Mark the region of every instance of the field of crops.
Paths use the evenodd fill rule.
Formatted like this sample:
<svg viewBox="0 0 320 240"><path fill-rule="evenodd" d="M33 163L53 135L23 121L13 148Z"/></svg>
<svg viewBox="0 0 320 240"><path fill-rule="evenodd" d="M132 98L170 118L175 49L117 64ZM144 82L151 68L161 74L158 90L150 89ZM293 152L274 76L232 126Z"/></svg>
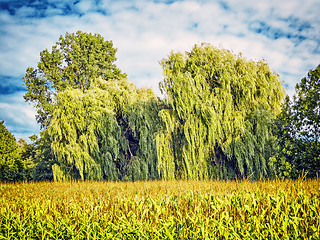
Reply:
<svg viewBox="0 0 320 240"><path fill-rule="evenodd" d="M320 179L295 181L287 180L263 181L160 181L138 182L50 182L9 184L0 182L0 239L320 239Z"/></svg>

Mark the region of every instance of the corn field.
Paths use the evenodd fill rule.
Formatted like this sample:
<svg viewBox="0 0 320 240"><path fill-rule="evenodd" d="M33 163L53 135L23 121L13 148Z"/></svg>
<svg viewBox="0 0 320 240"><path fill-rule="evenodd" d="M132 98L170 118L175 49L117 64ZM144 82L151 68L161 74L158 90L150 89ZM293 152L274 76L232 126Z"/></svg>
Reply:
<svg viewBox="0 0 320 240"><path fill-rule="evenodd" d="M247 180L235 181L178 181L100 182L91 181L77 182L44 182L0 183L0 239L176 239L320 239L320 180L297 179L292 180L252 181Z"/></svg>

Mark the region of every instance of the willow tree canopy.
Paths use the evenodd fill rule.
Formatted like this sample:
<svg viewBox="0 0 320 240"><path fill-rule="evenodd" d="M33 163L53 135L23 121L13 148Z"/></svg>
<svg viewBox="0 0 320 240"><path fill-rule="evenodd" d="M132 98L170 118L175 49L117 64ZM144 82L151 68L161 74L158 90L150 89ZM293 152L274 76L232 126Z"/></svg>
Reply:
<svg viewBox="0 0 320 240"><path fill-rule="evenodd" d="M166 124L160 131L157 137L158 169L160 177L167 179L182 178L191 179L230 178L246 176L253 174L257 177L268 176L268 161L272 148L273 135L271 130L273 118L280 110L284 94L278 75L270 70L267 64L263 61L256 62L234 54L228 50L216 48L208 44L197 45L189 52L183 53L171 53L167 59L163 59L161 63L163 68L164 79L160 84L160 88L165 97L167 107L161 110L159 115Z"/></svg>
<svg viewBox="0 0 320 240"><path fill-rule="evenodd" d="M148 89L138 89L126 79L105 81L97 78L86 91L69 88L58 95L56 106L50 124L47 129L52 142L51 146L59 163L53 166L54 178L59 179L129 180L148 179L154 179L158 177L157 168L157 159L155 143L155 138L158 127L158 115L159 103L152 91Z"/></svg>

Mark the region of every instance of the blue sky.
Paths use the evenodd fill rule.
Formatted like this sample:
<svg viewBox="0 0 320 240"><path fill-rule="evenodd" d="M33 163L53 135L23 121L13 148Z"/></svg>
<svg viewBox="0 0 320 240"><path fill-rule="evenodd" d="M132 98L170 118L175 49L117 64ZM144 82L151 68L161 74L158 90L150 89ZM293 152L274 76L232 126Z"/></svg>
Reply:
<svg viewBox="0 0 320 240"><path fill-rule="evenodd" d="M162 71L158 61L168 56L171 51L189 51L194 44L205 42L231 50L235 53L242 52L245 57L255 60L265 59L273 70L279 74L286 87L289 95L293 94L295 85L310 69L314 69L320 62L320 19L319 15L320 5L320 0L245 0L218 1L172 0L122 0L118 1L104 0L79 0L75 1L61 0L0 0L0 120L4 120L7 128L18 138L28 139L34 133L39 134L39 126L35 120L35 109L23 100L25 89L22 85L22 79L28 67L36 67L39 60L40 52L46 48L50 50L60 36L68 32L82 31L101 34L107 40L112 40L117 49L118 67L128 75L128 79L135 83L139 87L151 87L158 94L158 83L162 78Z"/></svg>

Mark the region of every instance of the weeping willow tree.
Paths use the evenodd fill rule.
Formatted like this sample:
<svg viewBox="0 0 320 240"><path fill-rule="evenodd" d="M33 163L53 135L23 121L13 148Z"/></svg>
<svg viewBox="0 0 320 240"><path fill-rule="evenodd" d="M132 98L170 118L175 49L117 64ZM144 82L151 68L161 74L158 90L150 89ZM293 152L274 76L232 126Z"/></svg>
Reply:
<svg viewBox="0 0 320 240"><path fill-rule="evenodd" d="M47 130L52 142L51 146L59 164L53 165L53 172L55 180L66 179L121 180L158 179L157 164L157 155L155 141L156 134L159 127L158 111L160 107L158 100L150 89L139 89L125 79L105 81L99 78L86 90L69 88L58 95L54 112Z"/></svg>
<svg viewBox="0 0 320 240"><path fill-rule="evenodd" d="M232 178L253 175L257 177L268 176L268 161L273 148L274 138L271 131L274 117L279 113L284 94L278 75L272 72L264 61L250 61L239 55L235 55L228 50L216 48L208 44L195 45L193 49L185 54L179 53L171 53L167 59L163 59L161 63L163 68L164 79L160 84L160 89L164 95L167 107L159 111L159 116L165 124L161 129L157 137L158 166L159 176L165 179L197 179L220 178Z"/></svg>

